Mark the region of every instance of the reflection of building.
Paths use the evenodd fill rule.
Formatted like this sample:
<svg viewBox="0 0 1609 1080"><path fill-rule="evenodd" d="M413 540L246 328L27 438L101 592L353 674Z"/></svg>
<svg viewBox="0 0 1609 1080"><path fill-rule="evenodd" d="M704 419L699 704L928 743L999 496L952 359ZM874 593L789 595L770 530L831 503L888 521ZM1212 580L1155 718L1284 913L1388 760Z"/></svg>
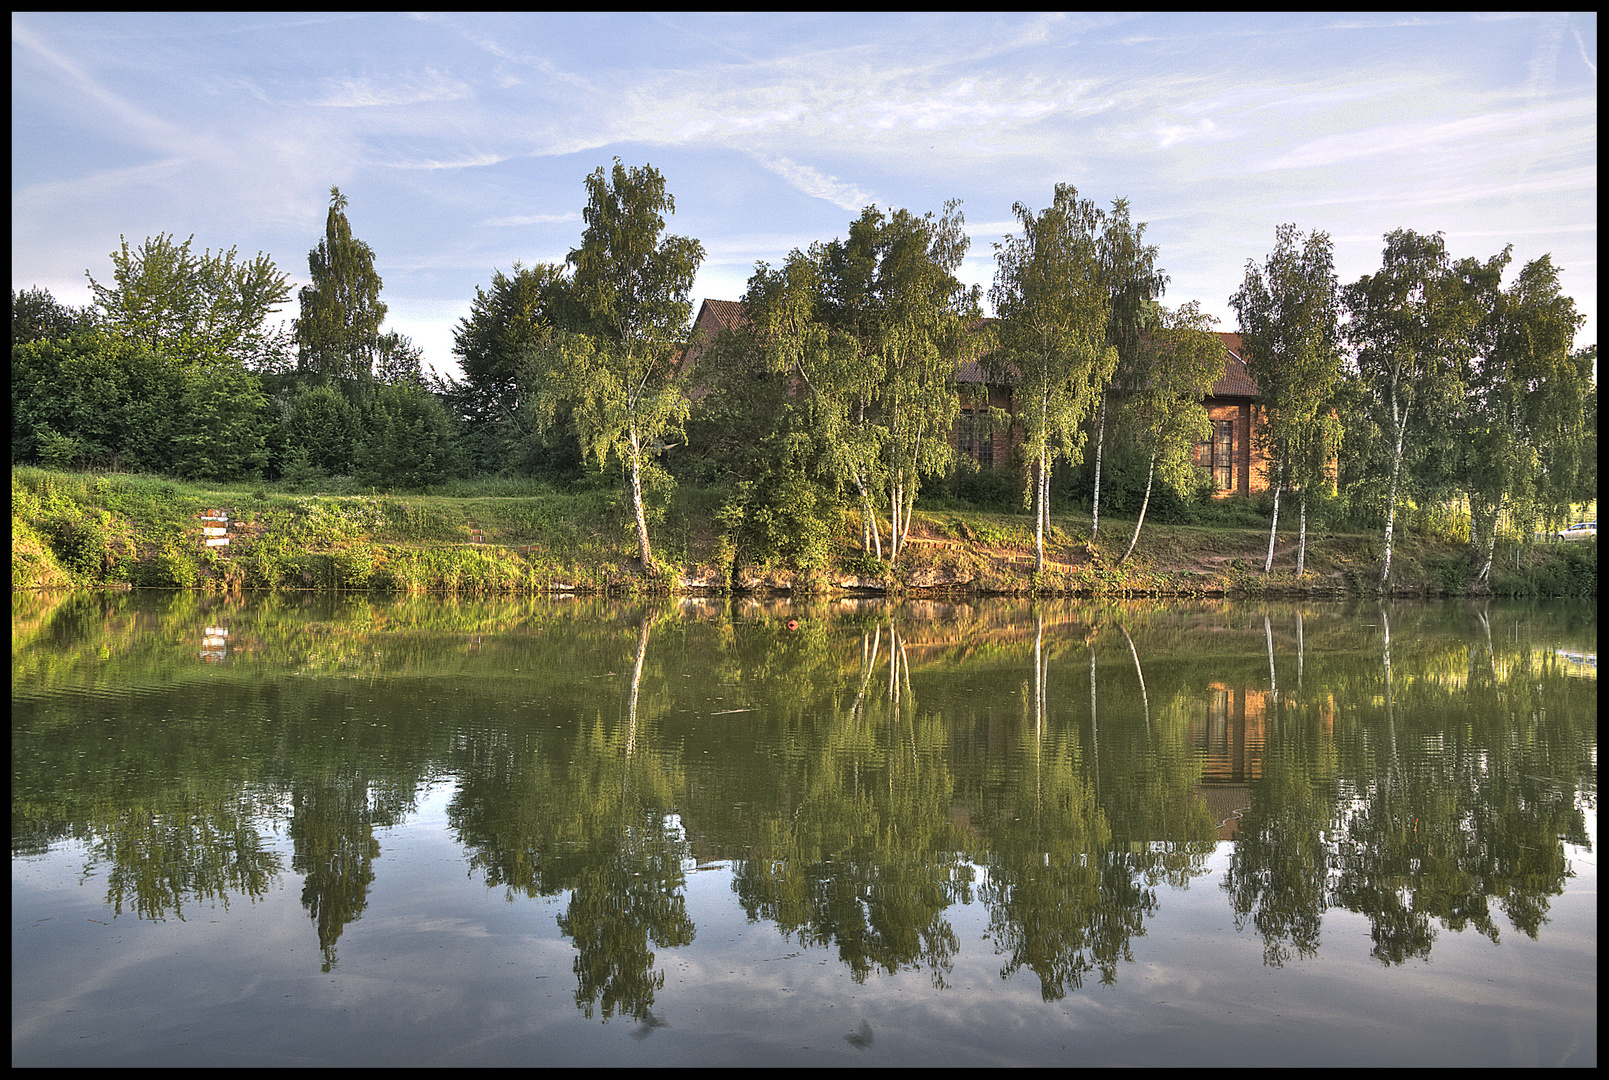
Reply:
<svg viewBox="0 0 1609 1080"><path fill-rule="evenodd" d="M1244 686L1235 690L1216 682L1207 685L1203 710L1191 721L1187 732L1193 750L1201 756L1202 766L1197 795L1205 802L1219 824L1218 839L1234 840L1240 813L1250 808L1255 785L1262 778L1267 726L1276 700L1273 690ZM1334 700L1327 694L1316 703L1318 721L1326 738L1333 732ZM1297 716L1303 707L1296 705Z"/></svg>
<svg viewBox="0 0 1609 1080"><path fill-rule="evenodd" d="M1208 685L1204 722L1191 723L1190 736L1193 748L1203 756L1202 783L1207 784L1249 784L1261 776L1261 758L1265 743L1265 714L1271 695L1269 691L1244 687L1233 691L1219 682Z"/></svg>
<svg viewBox="0 0 1609 1080"><path fill-rule="evenodd" d="M1202 769L1197 795L1207 807L1217 825L1217 840L1234 840L1241 814L1251 806L1253 785L1260 777L1265 738L1264 719L1271 695L1268 690L1245 687L1233 690L1220 682L1208 685L1203 708L1187 727L1191 748L1201 757Z"/></svg>
<svg viewBox="0 0 1609 1080"><path fill-rule="evenodd" d="M207 625L204 629L202 640L202 648L199 655L202 660L208 662L222 662L226 658L229 634L228 628Z"/></svg>

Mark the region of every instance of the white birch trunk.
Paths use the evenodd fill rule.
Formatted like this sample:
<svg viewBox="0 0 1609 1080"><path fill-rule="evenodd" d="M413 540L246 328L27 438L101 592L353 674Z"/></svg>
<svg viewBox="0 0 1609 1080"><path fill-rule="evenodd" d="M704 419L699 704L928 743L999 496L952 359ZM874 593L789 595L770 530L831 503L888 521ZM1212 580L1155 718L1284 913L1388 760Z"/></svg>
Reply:
<svg viewBox="0 0 1609 1080"><path fill-rule="evenodd" d="M1389 493L1388 518L1386 523L1384 561L1379 587L1382 592L1387 588L1389 578L1392 556L1395 517L1396 513L1406 424L1406 411L1399 419L1396 415L1395 401L1393 401L1394 420L1397 427L1397 436L1395 444L1392 475Z"/></svg>
<svg viewBox="0 0 1609 1080"><path fill-rule="evenodd" d="M1279 503L1281 488L1277 483L1274 492L1273 514L1268 552L1265 564L1265 575L1271 572L1272 561L1274 556L1275 544L1279 511Z"/></svg>
<svg viewBox="0 0 1609 1080"><path fill-rule="evenodd" d="M1132 553L1135 547L1146 514L1154 476L1154 466L1157 452L1153 451L1151 455L1148 470L1147 486L1141 509L1130 544L1122 557L1118 561L1119 565L1123 564Z"/></svg>
<svg viewBox="0 0 1609 1080"><path fill-rule="evenodd" d="M1307 490L1305 484L1299 493L1300 521L1298 557L1296 575L1299 580L1303 574L1305 569L1306 510L1306 498Z"/></svg>
<svg viewBox="0 0 1609 1080"><path fill-rule="evenodd" d="M629 434L631 486L632 499L639 545L639 559L645 574L650 577L657 576L652 556L642 496L641 475L641 449L638 433L633 429Z"/></svg>
<svg viewBox="0 0 1609 1080"><path fill-rule="evenodd" d="M1095 453L1094 486L1093 490L1091 540L1093 542L1098 532L1102 461L1102 454L1104 439L1104 424L1106 413L1106 395L1102 394Z"/></svg>

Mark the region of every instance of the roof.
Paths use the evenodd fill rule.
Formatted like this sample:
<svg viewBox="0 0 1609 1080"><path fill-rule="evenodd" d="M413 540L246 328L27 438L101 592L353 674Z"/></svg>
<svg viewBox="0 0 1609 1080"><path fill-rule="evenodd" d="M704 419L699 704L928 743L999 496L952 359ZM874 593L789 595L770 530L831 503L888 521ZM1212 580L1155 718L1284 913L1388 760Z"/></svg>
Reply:
<svg viewBox="0 0 1609 1080"><path fill-rule="evenodd" d="M1243 357L1243 342L1240 334L1220 332L1216 335L1224 344L1227 356L1224 374L1213 384L1211 397L1257 397L1258 386L1247 371ZM719 330L738 329L745 322L742 302L737 301L705 299L699 311L697 325L704 328L712 335ZM991 382L987 369L979 358L962 361L956 370L956 382L970 384L987 384ZM986 325L996 320L985 317L979 325Z"/></svg>
<svg viewBox="0 0 1609 1080"><path fill-rule="evenodd" d="M1224 374L1213 384L1212 395L1216 397L1256 397L1259 391L1257 384L1247 371L1242 353L1243 345L1240 334L1220 332L1216 335L1223 341L1229 357Z"/></svg>
<svg viewBox="0 0 1609 1080"><path fill-rule="evenodd" d="M734 301L705 299L699 313L698 320L701 324L705 322L705 314L708 313L716 322L720 329L735 330L744 322L742 302Z"/></svg>

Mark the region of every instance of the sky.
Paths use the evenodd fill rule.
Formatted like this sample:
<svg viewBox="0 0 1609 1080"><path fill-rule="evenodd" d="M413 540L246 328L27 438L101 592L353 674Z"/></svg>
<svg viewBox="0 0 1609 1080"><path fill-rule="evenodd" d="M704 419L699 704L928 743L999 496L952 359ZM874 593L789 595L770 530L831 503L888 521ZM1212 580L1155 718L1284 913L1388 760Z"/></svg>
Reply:
<svg viewBox="0 0 1609 1080"><path fill-rule="evenodd" d="M452 331L497 270L563 260L580 239L585 176L615 160L659 169L676 204L666 232L698 239L706 252L691 299L739 299L757 261L779 265L791 250L842 237L865 205L938 213L958 198L972 242L960 276L989 290L997 242L1020 230L1013 205L1043 210L1060 182L1102 206L1124 197L1170 278L1165 305L1196 301L1227 330L1237 329L1228 298L1271 251L1280 222L1329 233L1343 284L1378 269L1384 234L1398 228L1443 233L1451 255L1486 258L1512 244L1511 280L1525 262L1549 253L1585 321L1575 345L1596 343L1596 14L1581 14L619 14L241 14L13 13L13 283L79 306L92 300L85 271L107 284L119 237L194 236L193 248L269 254L297 289L309 281L307 255L322 237L331 185L341 188L354 235L373 247L391 329L410 335L434 370L457 375Z"/></svg>

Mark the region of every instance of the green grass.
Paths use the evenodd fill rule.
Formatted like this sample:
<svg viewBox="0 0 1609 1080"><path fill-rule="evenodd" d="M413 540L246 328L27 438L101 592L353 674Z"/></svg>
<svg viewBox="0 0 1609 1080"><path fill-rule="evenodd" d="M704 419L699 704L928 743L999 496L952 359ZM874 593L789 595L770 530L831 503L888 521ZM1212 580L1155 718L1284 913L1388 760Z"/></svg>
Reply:
<svg viewBox="0 0 1609 1080"><path fill-rule="evenodd" d="M659 591L667 580L647 581L635 568L635 533L621 493L609 487L562 491L531 481L482 480L410 495L362 492L307 494L260 482L199 483L149 475L73 473L19 466L13 469L12 584L16 588L105 587L362 590L409 594L542 592L558 586L586 591ZM1092 563L1087 510L1053 514L1046 537L1047 555L1056 568L1035 580L1023 558L1035 545L1030 515L938 505L917 508L913 535L945 542L910 545L894 573L860 552L858 512L838 511L810 560L774 552L761 561L735 542L719 516L732 491L678 487L651 527L657 563L674 571L708 567L745 578L823 588L830 572L883 578L897 588L907 572L947 567L971 570L971 579L987 590L1104 593L1224 591L1259 592L1312 588L1370 594L1378 578L1384 539L1376 532L1347 532L1310 520L1306 576L1294 577L1295 518L1282 513L1274 573L1263 575L1269 524L1250 503L1205 507L1200 520L1184 525L1147 520L1131 560L1117 567L1133 533L1134 519L1104 514ZM1504 596L1596 595L1596 542L1535 546L1502 539L1489 590ZM1399 528L1393 551L1393 587L1424 596L1468 593L1474 570L1466 545L1449 536L1446 521L1426 522L1423 530ZM229 511L234 537L226 550L202 547L198 515L211 507Z"/></svg>

